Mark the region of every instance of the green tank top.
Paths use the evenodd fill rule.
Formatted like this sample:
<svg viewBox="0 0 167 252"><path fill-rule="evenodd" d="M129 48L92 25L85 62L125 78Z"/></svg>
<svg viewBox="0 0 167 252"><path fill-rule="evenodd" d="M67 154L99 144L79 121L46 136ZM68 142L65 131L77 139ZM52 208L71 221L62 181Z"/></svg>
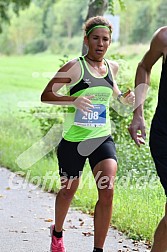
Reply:
<svg viewBox="0 0 167 252"><path fill-rule="evenodd" d="M68 86L68 95L77 97L82 96L94 95L94 98L90 99L94 107L91 111L85 115L79 110L75 107L68 107L68 113L66 113L65 118L63 129L63 138L68 141L77 142L89 139L107 136L111 134L111 129L109 113L109 104L113 91L113 80L110 68L108 63L105 59L107 70L106 75L101 77L95 77L90 71L84 58L85 57L79 57L79 60L81 68L81 76L80 80L76 83Z"/></svg>

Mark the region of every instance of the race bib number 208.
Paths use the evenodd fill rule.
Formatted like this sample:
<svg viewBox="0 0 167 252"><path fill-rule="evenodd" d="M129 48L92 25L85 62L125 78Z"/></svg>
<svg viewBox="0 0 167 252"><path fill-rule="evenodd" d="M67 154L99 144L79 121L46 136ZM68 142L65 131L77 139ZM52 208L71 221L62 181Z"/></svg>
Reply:
<svg viewBox="0 0 167 252"><path fill-rule="evenodd" d="M106 109L105 105L101 104L96 104L92 110L91 108L91 112L86 112L86 114L84 114L79 110L76 111L74 122L74 125L92 127L100 127L105 125L106 123Z"/></svg>

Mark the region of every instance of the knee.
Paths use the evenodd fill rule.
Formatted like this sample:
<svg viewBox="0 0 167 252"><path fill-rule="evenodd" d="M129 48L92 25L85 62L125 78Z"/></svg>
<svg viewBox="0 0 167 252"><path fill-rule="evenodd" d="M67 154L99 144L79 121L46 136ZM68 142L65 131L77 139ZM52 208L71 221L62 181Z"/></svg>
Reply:
<svg viewBox="0 0 167 252"><path fill-rule="evenodd" d="M112 205L114 190L112 189L103 189L103 190L99 192L99 201L102 205L103 203L103 206L110 206Z"/></svg>
<svg viewBox="0 0 167 252"><path fill-rule="evenodd" d="M164 221L166 228L167 226L167 202L165 206L165 212Z"/></svg>
<svg viewBox="0 0 167 252"><path fill-rule="evenodd" d="M70 189L62 189L64 190L60 190L60 192L59 192L61 196L64 200L71 201L75 193L75 191Z"/></svg>
<svg viewBox="0 0 167 252"><path fill-rule="evenodd" d="M164 216L164 222L167 229L167 215Z"/></svg>

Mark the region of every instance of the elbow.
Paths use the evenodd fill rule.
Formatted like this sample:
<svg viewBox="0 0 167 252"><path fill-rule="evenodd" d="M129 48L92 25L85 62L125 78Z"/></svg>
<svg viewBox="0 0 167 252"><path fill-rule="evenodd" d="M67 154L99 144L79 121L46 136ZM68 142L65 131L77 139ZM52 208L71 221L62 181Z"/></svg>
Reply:
<svg viewBox="0 0 167 252"><path fill-rule="evenodd" d="M140 62L138 65L137 70L143 72L147 73L149 76L151 72L151 67L150 67L145 64L143 63L145 62Z"/></svg>
<svg viewBox="0 0 167 252"><path fill-rule="evenodd" d="M140 62L137 67L138 72L139 71L143 70L146 71L145 64L144 66L143 62Z"/></svg>
<svg viewBox="0 0 167 252"><path fill-rule="evenodd" d="M42 93L41 98L41 102L44 102L42 103L46 102L47 102L47 101L46 97L44 93Z"/></svg>

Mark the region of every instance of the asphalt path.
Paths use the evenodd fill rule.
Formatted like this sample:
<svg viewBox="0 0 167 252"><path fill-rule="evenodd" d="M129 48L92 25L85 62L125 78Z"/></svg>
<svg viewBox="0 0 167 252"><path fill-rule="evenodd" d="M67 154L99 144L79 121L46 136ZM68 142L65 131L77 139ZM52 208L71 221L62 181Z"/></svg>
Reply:
<svg viewBox="0 0 167 252"><path fill-rule="evenodd" d="M55 194L42 191L42 190L27 182L21 177L4 168L0 168L0 252L50 252L50 235L49 226L53 223L54 215L54 204ZM92 252L93 244L93 217L83 213L71 207L67 216L64 227L64 241L67 251L68 252ZM125 235L111 227L110 228L105 243L104 252L132 252L136 251L141 252L146 252L150 251L147 245L141 242L136 242L126 237Z"/></svg>

